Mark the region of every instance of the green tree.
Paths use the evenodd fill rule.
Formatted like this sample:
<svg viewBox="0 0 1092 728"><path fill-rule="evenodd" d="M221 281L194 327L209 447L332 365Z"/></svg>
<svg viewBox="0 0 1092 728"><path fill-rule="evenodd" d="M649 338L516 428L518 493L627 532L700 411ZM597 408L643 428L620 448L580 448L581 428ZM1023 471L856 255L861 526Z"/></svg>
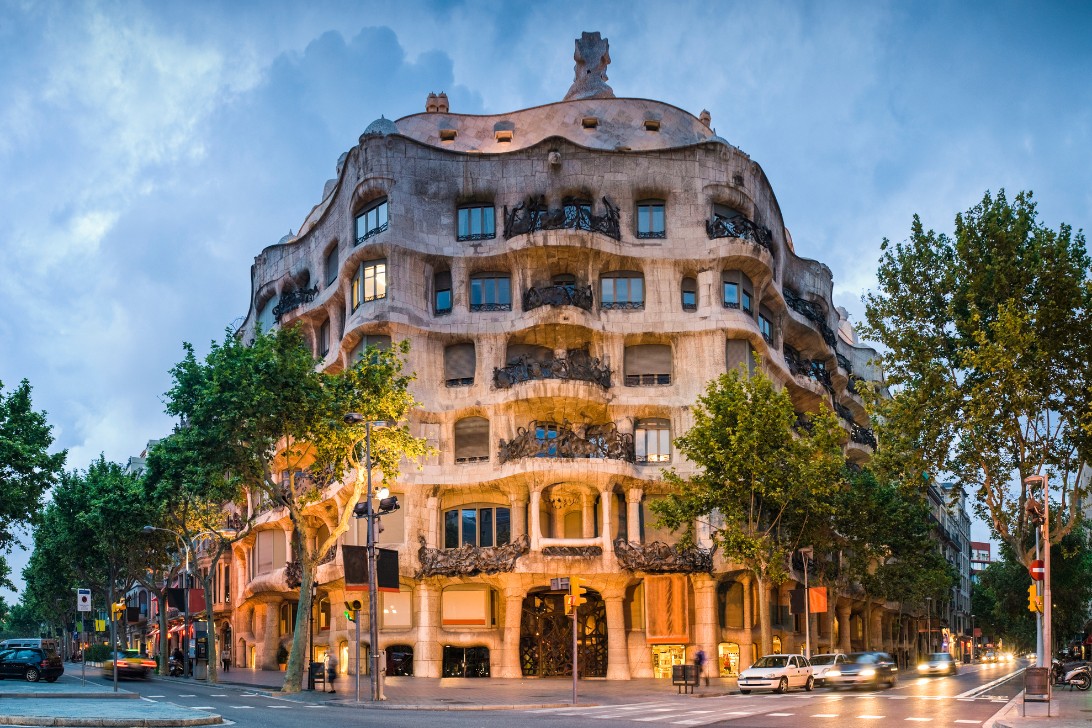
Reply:
<svg viewBox="0 0 1092 728"><path fill-rule="evenodd" d="M180 417L192 433L188 443L208 469L222 474L224 484L250 490L256 501L265 501L288 515L293 527L292 552L300 574L300 595L296 623L283 689L287 692L300 691L307 652L306 641L311 625L311 588L319 561L336 545L337 538L348 530L355 506L365 491L362 467L356 467L356 477L343 484L343 474L358 464L362 429L344 423L343 416L354 411L369 419L400 423L415 404L408 390L412 377L403 372L407 343L383 352L369 347L358 364L332 375L316 370L316 361L295 328L257 334L248 345L229 333L221 344L214 344L204 361L199 361L188 343L185 358L172 371L174 385L167 395L167 413ZM428 450L424 440L412 437L406 425L380 429L373 434L372 459L384 482L396 481L403 458L416 459ZM309 506L327 499L337 503L337 523L326 538L320 540L306 513Z"/></svg>
<svg viewBox="0 0 1092 728"><path fill-rule="evenodd" d="M35 411L32 405L30 383L24 379L19 386L5 396L0 381L0 586L15 587L8 578L9 570L3 554L9 552L14 540L13 530L21 524L33 521L40 511L44 494L55 484L63 469L67 451L50 454L49 449L53 443L52 427L46 422L46 413Z"/></svg>
<svg viewBox="0 0 1092 728"><path fill-rule="evenodd" d="M1029 475L1047 473L1055 496L1051 539L1056 544L1075 527L1079 513L1073 506L1085 495L1078 481L1078 467L1092 458L1092 281L1084 236L1063 223L1056 232L1038 222L1031 192L1018 194L1011 205L1002 191L956 217L954 237L925 230L916 215L907 241L892 245L885 239L878 274L878 290L865 296L867 322L862 335L883 344L882 363L894 396L872 402L884 448L904 460L895 467L905 472L947 472L975 489L977 512L1025 566L1032 557L1029 519L1025 504L1035 492L1023 482Z"/></svg>
<svg viewBox="0 0 1092 728"><path fill-rule="evenodd" d="M758 607L762 654L769 653L772 637L768 590L788 578L788 556L799 545L811 519L822 520L830 517L831 495L840 487L844 456L840 442L845 434L832 412L824 408L811 417L809 426L794 430L797 419L791 399L760 371L749 377L735 370L712 381L694 408L695 426L674 442L682 454L697 466L697 474L686 479L672 470L664 471L665 479L676 487L675 492L651 505L665 526L683 533L683 545L693 544L695 523L701 518L710 521L713 541L726 558L745 565L755 577L759 592Z"/></svg>

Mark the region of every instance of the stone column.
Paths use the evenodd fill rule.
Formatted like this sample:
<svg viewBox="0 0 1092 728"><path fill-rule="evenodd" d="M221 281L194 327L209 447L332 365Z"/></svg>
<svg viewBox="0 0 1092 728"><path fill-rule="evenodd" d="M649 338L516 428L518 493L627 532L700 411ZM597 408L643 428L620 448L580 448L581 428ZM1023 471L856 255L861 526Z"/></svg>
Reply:
<svg viewBox="0 0 1092 728"><path fill-rule="evenodd" d="M582 538L593 538L595 534L594 511L593 495L586 493L581 494L582 506Z"/></svg>
<svg viewBox="0 0 1092 728"><path fill-rule="evenodd" d="M526 520L527 502L522 494L518 493L514 493L510 495L511 516L511 531L512 541L515 542L526 533Z"/></svg>
<svg viewBox="0 0 1092 728"><path fill-rule="evenodd" d="M705 677L719 677L718 643L719 627L717 616L716 583L710 576L694 574L692 578L695 597L695 637L696 647L704 651L706 656Z"/></svg>
<svg viewBox="0 0 1092 728"><path fill-rule="evenodd" d="M626 537L629 542L636 543L642 543L640 524L640 515L641 503L643 495L643 489L639 488L630 488L626 493L626 499L628 511L627 516L627 532Z"/></svg>
<svg viewBox="0 0 1092 728"><path fill-rule="evenodd" d="M839 650L847 653L852 651L851 644L851 629L850 625L851 607L849 604L838 604L836 608L838 622L839 636Z"/></svg>
<svg viewBox="0 0 1092 728"><path fill-rule="evenodd" d="M628 651L628 642L625 628L624 609L624 589L605 590L602 594L605 603L608 635L608 657L607 680L629 680L631 676Z"/></svg>
<svg viewBox="0 0 1092 728"><path fill-rule="evenodd" d="M540 550L541 529L540 524L541 494L541 486L532 486L530 490L530 502L529 506L531 511L529 520L530 526L530 548L531 552L536 552Z"/></svg>
<svg viewBox="0 0 1092 728"><path fill-rule="evenodd" d="M884 650L883 619L883 608L879 606L869 605L866 611L871 621L870 630L870 649L877 650Z"/></svg>
<svg viewBox="0 0 1092 728"><path fill-rule="evenodd" d="M608 488L600 493L602 516L602 528L601 535L602 547L604 556L613 553L613 547L611 535L612 525L611 503L612 499L612 490Z"/></svg>
<svg viewBox="0 0 1092 728"><path fill-rule="evenodd" d="M522 677L519 652L521 623L524 594L521 587L505 589L505 605L501 657L499 668L494 677L507 678L518 678Z"/></svg>
<svg viewBox="0 0 1092 728"><path fill-rule="evenodd" d="M750 666L754 652L754 611L752 582L753 578L751 574L745 572L738 579L743 589L743 628L741 632L742 638L740 642L740 670Z"/></svg>
<svg viewBox="0 0 1092 728"><path fill-rule="evenodd" d="M426 512L427 523L426 536L426 544L428 548L436 549L439 548L440 538L440 527L441 525L439 507L439 497L432 496L427 498Z"/></svg>
<svg viewBox="0 0 1092 728"><path fill-rule="evenodd" d="M263 619L264 626L259 636L261 641L257 652L256 663L260 670L277 670L278 666L276 658L279 644L279 610L280 604L276 602L265 602L260 605L260 609L264 610Z"/></svg>
<svg viewBox="0 0 1092 728"><path fill-rule="evenodd" d="M414 676L437 678L441 676L442 660L440 639L441 603L441 590L437 585L429 583L420 583L416 590L417 641L414 645ZM362 630L362 640L368 636Z"/></svg>

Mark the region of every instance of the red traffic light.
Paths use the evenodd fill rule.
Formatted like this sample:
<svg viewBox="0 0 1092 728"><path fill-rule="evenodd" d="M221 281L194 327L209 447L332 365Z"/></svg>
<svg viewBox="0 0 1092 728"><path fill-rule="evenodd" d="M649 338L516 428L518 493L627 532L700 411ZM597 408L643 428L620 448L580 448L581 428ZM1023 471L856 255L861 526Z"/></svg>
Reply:
<svg viewBox="0 0 1092 728"><path fill-rule="evenodd" d="M1029 566L1029 573L1032 579L1036 581L1040 581L1044 580L1045 574L1045 566L1043 560L1036 559L1032 561Z"/></svg>

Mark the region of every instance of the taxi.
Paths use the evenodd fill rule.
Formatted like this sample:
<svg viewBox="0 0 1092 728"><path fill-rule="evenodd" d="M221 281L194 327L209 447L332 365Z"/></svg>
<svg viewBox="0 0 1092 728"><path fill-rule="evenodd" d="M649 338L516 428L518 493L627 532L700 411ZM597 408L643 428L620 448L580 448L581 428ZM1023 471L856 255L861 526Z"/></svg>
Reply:
<svg viewBox="0 0 1092 728"><path fill-rule="evenodd" d="M137 650L120 650L115 652L113 659L103 660L102 667L104 677L112 677L114 673L114 663L117 662L117 673L119 677L132 677L147 678L149 671L154 671L157 665L155 660L140 655Z"/></svg>

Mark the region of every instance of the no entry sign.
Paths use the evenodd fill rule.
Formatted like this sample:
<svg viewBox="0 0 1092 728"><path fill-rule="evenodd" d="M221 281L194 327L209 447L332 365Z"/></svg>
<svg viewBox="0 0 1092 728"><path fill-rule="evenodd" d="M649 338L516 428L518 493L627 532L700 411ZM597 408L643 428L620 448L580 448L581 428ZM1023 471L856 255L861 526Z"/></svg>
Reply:
<svg viewBox="0 0 1092 728"><path fill-rule="evenodd" d="M1032 579L1036 581L1043 581L1045 574L1044 561L1036 559L1031 562L1029 568L1029 573Z"/></svg>

